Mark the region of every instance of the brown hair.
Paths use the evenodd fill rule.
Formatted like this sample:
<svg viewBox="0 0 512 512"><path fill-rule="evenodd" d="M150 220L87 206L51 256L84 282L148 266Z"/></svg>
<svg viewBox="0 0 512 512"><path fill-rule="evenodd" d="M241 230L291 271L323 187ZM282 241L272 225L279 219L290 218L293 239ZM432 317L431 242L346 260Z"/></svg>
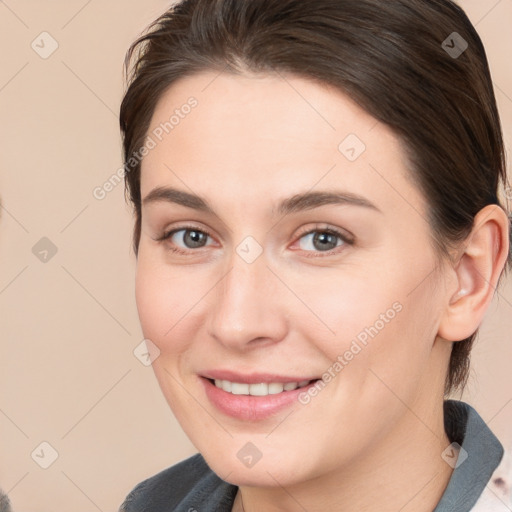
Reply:
<svg viewBox="0 0 512 512"><path fill-rule="evenodd" d="M137 255L141 226L140 162L130 157L143 146L156 104L166 89L177 79L207 70L236 74L283 71L336 87L357 102L361 107L396 133L409 157L411 175L429 204L429 221L438 254L448 254L448 248L469 236L476 213L487 204L499 204L498 193L500 182L506 184L505 155L500 122L486 55L480 38L463 10L449 0L185 0L168 9L129 49L125 63L129 85L121 105L120 123L123 134L126 190L135 210L134 249ZM446 383L446 392L463 387L468 377L470 353L476 333L453 345Z"/></svg>

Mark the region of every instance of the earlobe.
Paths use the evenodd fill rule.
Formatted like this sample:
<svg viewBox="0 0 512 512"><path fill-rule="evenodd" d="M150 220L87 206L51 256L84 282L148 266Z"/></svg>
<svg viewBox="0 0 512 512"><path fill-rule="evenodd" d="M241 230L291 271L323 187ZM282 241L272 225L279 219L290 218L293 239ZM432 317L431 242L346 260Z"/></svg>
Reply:
<svg viewBox="0 0 512 512"><path fill-rule="evenodd" d="M472 230L463 245L463 252L453 270L455 274L457 285L455 292L451 291L448 297L447 305L439 326L438 335L449 341L458 341L468 338L477 330L493 297L500 276L508 257L509 249L509 218L502 208L497 205L488 205L479 212L475 217Z"/></svg>

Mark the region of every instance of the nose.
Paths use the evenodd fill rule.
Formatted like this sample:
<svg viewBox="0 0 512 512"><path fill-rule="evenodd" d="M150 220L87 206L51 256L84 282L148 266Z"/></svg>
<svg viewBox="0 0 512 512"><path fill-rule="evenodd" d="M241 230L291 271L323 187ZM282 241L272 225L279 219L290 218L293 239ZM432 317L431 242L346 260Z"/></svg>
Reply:
<svg viewBox="0 0 512 512"><path fill-rule="evenodd" d="M234 251L229 263L228 270L224 277L214 288L213 305L210 309L208 323L208 334L230 350L245 351L279 342L285 337L288 327L288 321L286 313L286 289L282 282L276 277L276 271L269 268L264 253L251 263L247 262Z"/></svg>

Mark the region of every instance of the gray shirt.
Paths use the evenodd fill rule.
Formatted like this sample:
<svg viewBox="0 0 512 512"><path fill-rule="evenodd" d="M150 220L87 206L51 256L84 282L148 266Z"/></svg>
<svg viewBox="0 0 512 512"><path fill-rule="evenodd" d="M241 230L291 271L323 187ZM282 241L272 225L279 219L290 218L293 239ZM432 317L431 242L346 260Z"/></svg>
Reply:
<svg viewBox="0 0 512 512"><path fill-rule="evenodd" d="M455 468L443 495L433 512L469 512L477 501L502 458L504 451L501 444L475 410L464 402L448 400L444 404L444 420L446 433L451 442L461 446L458 460L454 452L450 448L444 455L448 463L452 464ZM134 488L121 506L119 512L231 512L234 500L238 487L221 480L209 467L201 455L197 454L143 481Z"/></svg>

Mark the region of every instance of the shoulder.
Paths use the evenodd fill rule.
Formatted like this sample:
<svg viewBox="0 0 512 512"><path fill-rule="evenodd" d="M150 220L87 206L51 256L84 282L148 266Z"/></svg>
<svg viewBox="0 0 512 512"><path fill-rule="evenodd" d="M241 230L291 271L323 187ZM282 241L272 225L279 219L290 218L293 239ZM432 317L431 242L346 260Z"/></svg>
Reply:
<svg viewBox="0 0 512 512"><path fill-rule="evenodd" d="M205 511L230 511L237 491L237 487L226 482L219 478L209 467L201 454L197 454L156 474L140 483L130 492L121 506L118 512L193 512L198 510Z"/></svg>

